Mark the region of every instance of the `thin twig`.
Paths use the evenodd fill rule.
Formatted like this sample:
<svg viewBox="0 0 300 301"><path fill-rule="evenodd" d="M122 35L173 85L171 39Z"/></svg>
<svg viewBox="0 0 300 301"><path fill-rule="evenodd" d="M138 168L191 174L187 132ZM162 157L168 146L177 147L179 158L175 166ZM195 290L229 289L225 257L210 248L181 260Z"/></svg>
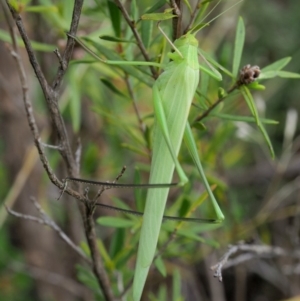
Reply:
<svg viewBox="0 0 300 301"><path fill-rule="evenodd" d="M42 208L36 201L34 198L30 198L37 210L38 210L40 217L37 217L25 214L19 213L15 211L12 210L6 206L5 207L8 213L16 217L32 221L48 226L54 230L65 243L69 246L82 258L90 264L91 264L91 262L89 258L85 255L81 249L74 244L74 243L63 231L45 212Z"/></svg>
<svg viewBox="0 0 300 301"><path fill-rule="evenodd" d="M56 88L52 89L50 85L47 82L38 62L32 47L31 43L27 34L21 17L17 11L10 5L8 0L6 0L8 6L14 19L25 46L30 62L38 79L43 91L48 109L49 109L50 115L51 120L54 127L54 131L58 134L59 143L62 147L62 150L60 152L66 163L69 175L70 174L76 175L76 167L70 145L66 129L64 123L63 119L59 111L58 102L59 92ZM57 77L59 79L59 83L62 79L62 75L65 74L65 70L61 70L60 67ZM65 56L70 56L70 51L65 51L63 58L63 60ZM82 0L77 0L74 9L78 6L78 2L82 4ZM70 45L75 42L67 42L67 49ZM71 28L74 27L73 24L74 21L72 20Z"/></svg>
<svg viewBox="0 0 300 301"><path fill-rule="evenodd" d="M68 36L68 39L66 47L64 52L62 56L62 62L59 67L55 78L52 85L53 90L57 92L57 94L58 94L62 81L66 71L73 52L73 48L75 43L74 39L73 39ZM69 32L68 33L72 35L76 35L77 30L79 23L82 8L84 0L76 0L74 4L72 19Z"/></svg>
<svg viewBox="0 0 300 301"><path fill-rule="evenodd" d="M6 0L7 4L16 23L26 48L30 61L42 87L54 129L58 136L60 145L63 147L60 152L66 163L69 175L78 176L78 169L72 153L64 122L58 108L59 86L66 71L65 67L60 67L52 88L48 85L35 56L29 39L26 33L21 17L10 4L8 0ZM58 188L63 189L66 184L58 180L53 172L40 142L40 136L33 113L32 105L28 95L28 89L25 71L19 55L17 45L12 54L16 61L22 86L23 96L28 122L43 165L50 179ZM91 249L93 269L94 273L101 288L105 299L109 301L114 300L109 278L104 268L97 244L97 239L91 214L86 217L87 208L79 206L84 223L87 240ZM79 20L83 0L76 0L74 6L73 16L71 26L70 33L75 36ZM66 49L62 58L67 65L71 56L74 40L69 38ZM70 188L66 188L65 191L82 202L85 202L85 197Z"/></svg>
<svg viewBox="0 0 300 301"><path fill-rule="evenodd" d="M254 245L244 244L243 242L236 245L230 246L228 250L223 256L218 263L211 267L211 270L215 271L214 272L214 277L217 277L221 282L222 280L222 269L224 269L224 266L227 265L230 257L240 251L254 254L257 256L289 256L298 257L298 259L300 255L299 251L293 254L290 253L279 247L268 246L264 245ZM253 257L243 257L243 260L248 260L252 258ZM236 260L235 263L237 264L241 262L241 260Z"/></svg>
<svg viewBox="0 0 300 301"><path fill-rule="evenodd" d="M182 26L182 21L181 4L181 0L171 0L171 6L173 9L173 13L176 17L175 16L172 20L173 34L173 41L179 38L182 34L181 30Z"/></svg>
<svg viewBox="0 0 300 301"><path fill-rule="evenodd" d="M222 102L226 99L228 95L238 88L239 86L240 85L236 84L234 86L229 89L226 93L228 94L224 97L219 98L218 100L214 102L214 104L209 107L204 113L197 117L195 119L192 124L199 122L209 115L212 110L214 109Z"/></svg>

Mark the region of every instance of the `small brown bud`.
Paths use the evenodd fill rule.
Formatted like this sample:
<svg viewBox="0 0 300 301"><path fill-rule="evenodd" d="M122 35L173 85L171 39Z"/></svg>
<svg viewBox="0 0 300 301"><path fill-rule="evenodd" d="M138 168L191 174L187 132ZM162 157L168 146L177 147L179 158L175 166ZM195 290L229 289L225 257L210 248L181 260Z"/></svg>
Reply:
<svg viewBox="0 0 300 301"><path fill-rule="evenodd" d="M259 66L252 66L249 64L245 66L240 70L240 72L238 82L237 81L238 85L243 85L243 84L247 85L253 82L258 78L260 74L260 70Z"/></svg>

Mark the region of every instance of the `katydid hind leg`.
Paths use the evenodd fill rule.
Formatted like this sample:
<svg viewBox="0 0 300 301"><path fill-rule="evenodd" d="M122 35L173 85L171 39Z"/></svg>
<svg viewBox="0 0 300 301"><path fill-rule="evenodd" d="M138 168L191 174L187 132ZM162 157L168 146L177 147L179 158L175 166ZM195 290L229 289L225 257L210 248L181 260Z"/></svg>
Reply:
<svg viewBox="0 0 300 301"><path fill-rule="evenodd" d="M225 217L221 210L217 201L214 196L206 177L200 160L199 157L195 141L192 132L190 125L187 122L186 127L184 134L184 140L189 150L191 156L203 181L205 187L212 202L215 211L217 216L217 221L219 222L223 221Z"/></svg>

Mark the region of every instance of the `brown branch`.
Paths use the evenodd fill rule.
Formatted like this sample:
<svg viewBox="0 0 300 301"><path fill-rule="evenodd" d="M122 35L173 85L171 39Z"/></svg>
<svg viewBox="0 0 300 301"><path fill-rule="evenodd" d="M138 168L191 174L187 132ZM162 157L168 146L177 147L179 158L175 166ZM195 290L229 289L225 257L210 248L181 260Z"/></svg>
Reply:
<svg viewBox="0 0 300 301"><path fill-rule="evenodd" d="M86 221L85 223L86 227L87 240L90 250L92 259L93 271L97 279L98 283L102 290L105 300L112 301L114 300L114 298L111 287L110 281L107 274L101 257L98 249L96 232L95 230L95 226L93 218L92 211L88 211Z"/></svg>
<svg viewBox="0 0 300 301"><path fill-rule="evenodd" d="M8 0L6 0L8 7L17 26L25 46L29 59L29 60L42 88L49 111L51 120L59 139L59 143L63 149L60 152L66 163L69 174L74 175L78 175L78 170L75 163L74 158L72 154L66 129L61 115L59 111L58 104L59 91L57 89L53 90L49 85L42 71L34 53L31 43L27 34L21 17L15 9L10 5ZM57 74L62 74L60 68ZM78 2L82 4L82 0L80 1L75 1ZM67 51L68 56L71 54Z"/></svg>
<svg viewBox="0 0 300 301"><path fill-rule="evenodd" d="M47 173L49 178L52 182L56 186L61 189L65 186L56 176L53 172L45 153L44 148L42 144L39 132L33 112L32 104L29 98L28 88L26 75L24 66L20 57L16 40L16 36L13 28L11 23L8 18L7 21L12 38L13 44L12 42L13 48L11 52L13 58L15 59L20 79L23 97L23 100L27 117L28 123L34 139L35 144L39 153L40 159L43 165L43 166ZM83 197L77 192L69 188L65 191L74 197L79 200L83 200Z"/></svg>
<svg viewBox="0 0 300 301"><path fill-rule="evenodd" d="M62 80L64 76L66 71L73 52L73 48L75 43L74 39L73 39L68 36L68 39L66 47L61 59L62 59L55 78L52 85L53 90L58 92L60 88ZM70 27L69 34L75 36L76 34L80 18L82 7L84 0L76 0L74 6L71 24Z"/></svg>
<svg viewBox="0 0 300 301"><path fill-rule="evenodd" d="M138 32L135 26L135 21L131 19L126 9L120 0L115 0L114 2L121 11L127 23L131 29L134 36L137 42L137 44L144 58L147 62L150 62L151 61L146 49ZM154 79L155 79L159 76L158 75L154 67L153 66L149 66L150 69Z"/></svg>
<svg viewBox="0 0 300 301"><path fill-rule="evenodd" d="M210 114L212 110L216 108L220 103L226 99L226 97L236 89L240 86L237 84L236 84L226 92L228 94L224 97L222 97L218 99L218 100L214 102L214 104L209 107L204 113L197 117L195 119L192 124L194 124L201 121L202 120Z"/></svg>
<svg viewBox="0 0 300 301"><path fill-rule="evenodd" d="M172 20L173 34L173 41L179 38L182 34L182 30L181 29L182 25L182 21L181 4L181 0L171 0L171 6L173 9L173 13L176 17L175 16Z"/></svg>
<svg viewBox="0 0 300 301"><path fill-rule="evenodd" d="M61 148L60 152L66 163L69 175L75 176L79 174L79 170L73 157L64 123L58 107L58 99L59 95L58 90L70 58L72 53L73 45L72 39L68 42L67 47L62 58L56 79L53 84L54 90L49 86L42 72L32 48L30 41L26 33L21 17L6 0L7 4L15 21L25 45L31 64L43 90L47 105L49 110L52 123L58 135L59 141ZM22 88L23 94L23 99L29 125L43 165L52 183L62 190L64 185L56 176L53 172L46 157L34 116L31 102L29 98L27 81L24 67L20 57L12 24L8 21L13 41L13 49L12 54L16 61ZM95 275L106 299L110 301L114 299L110 283L102 262L97 246L97 240L92 215L86 216L88 207L79 206L85 227L85 233L91 250L93 262L92 263ZM75 3L72 22L70 32L75 35L77 29L81 8L83 1L76 0ZM68 194L85 203L86 198L76 191L69 188L64 189Z"/></svg>

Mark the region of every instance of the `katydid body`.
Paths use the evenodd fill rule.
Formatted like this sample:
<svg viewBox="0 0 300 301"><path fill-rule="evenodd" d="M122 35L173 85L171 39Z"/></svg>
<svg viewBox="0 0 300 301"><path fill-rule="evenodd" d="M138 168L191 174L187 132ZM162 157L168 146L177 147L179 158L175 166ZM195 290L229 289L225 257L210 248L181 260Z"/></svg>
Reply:
<svg viewBox="0 0 300 301"><path fill-rule="evenodd" d="M184 139L209 195L216 213L216 219L208 221L214 223L223 221L224 216L217 203L207 181L200 161L198 155L196 144L193 137L191 129L188 123L188 116L192 101L199 82L199 66L197 50L198 48L198 42L192 33L188 33L175 41L176 52L169 53L169 57L172 61L167 64L164 71L158 78L153 87L153 98L155 117L152 157L149 184L158 187L157 184L164 183L171 183L175 168L181 181L177 185L182 186L189 181L177 159L183 138ZM159 189L149 189L147 195L139 244L133 287L133 297L134 301L140 300L149 269L154 258L164 211L170 187L163 188L160 185ZM107 61L100 58L83 44L78 38L74 37L85 49L95 57L105 63L114 65L118 64L122 65L125 62ZM145 62L131 62L132 65L157 65L157 63Z"/></svg>
<svg viewBox="0 0 300 301"><path fill-rule="evenodd" d="M184 136L193 159L204 180L206 187L213 202L217 216L216 220L221 221L224 217L213 195L204 175L198 156L195 159L196 146L191 135L191 131L188 124L188 116L192 101L199 82L199 67L197 50L198 42L193 35L188 33L175 41L175 45L182 56L175 52L168 55L172 60L166 67L164 72L157 79L153 88L153 97L155 112L155 121L152 158L149 184L164 183L171 183L175 166L180 179L180 185L184 185L188 180L177 160L177 156ZM148 190L139 244L137 260L133 286L133 297L134 301L140 300L149 269L155 254L157 244L164 211L169 191L169 187L160 189Z"/></svg>

